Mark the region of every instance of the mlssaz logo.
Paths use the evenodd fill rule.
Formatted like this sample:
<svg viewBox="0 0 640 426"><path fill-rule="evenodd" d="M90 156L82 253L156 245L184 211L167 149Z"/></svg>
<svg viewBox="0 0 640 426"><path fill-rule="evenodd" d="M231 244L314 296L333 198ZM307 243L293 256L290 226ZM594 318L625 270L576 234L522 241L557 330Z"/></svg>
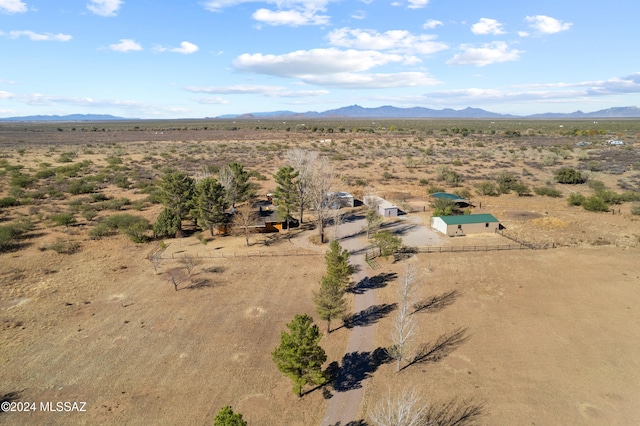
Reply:
<svg viewBox="0 0 640 426"><path fill-rule="evenodd" d="M50 402L40 402L40 411L59 412L85 412L86 402Z"/></svg>

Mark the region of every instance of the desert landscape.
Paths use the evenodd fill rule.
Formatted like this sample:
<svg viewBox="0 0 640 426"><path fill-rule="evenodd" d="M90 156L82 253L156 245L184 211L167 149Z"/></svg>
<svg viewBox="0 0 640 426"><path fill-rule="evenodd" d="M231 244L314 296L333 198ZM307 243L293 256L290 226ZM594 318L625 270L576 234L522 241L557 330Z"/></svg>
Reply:
<svg viewBox="0 0 640 426"><path fill-rule="evenodd" d="M348 388L361 388L365 393L349 425L368 425L380 402L413 391L436 425L504 424L634 425L640 417L640 370L638 362L640 323L640 120L615 120L328 120L153 120L110 122L0 123L0 354L3 403L36 403L38 410L0 412L0 424L211 424L221 408L229 405L251 425L323 425L330 402ZM325 270L324 254L333 238L368 253L373 242L361 230L368 207L359 204L327 219L326 243L320 243L315 210L306 209L301 226L270 233L211 233L188 216L182 220L182 237L155 237L152 227L165 207L159 190L164 175L180 172L196 180L219 175L221 168L235 161L244 167L256 199L263 200L277 189L274 177L294 148L314 153L335 171L331 190L351 192L358 201L374 193L396 204L403 214L385 219L380 226L398 235L406 246L392 255L377 257L358 271L377 285L357 287L373 295L376 308L360 314L361 324L335 325L331 334L316 313L314 298ZM320 344L327 353L326 367L342 371L321 387L306 386L302 399L291 391L291 381L279 372L270 356L295 314L311 314L323 335ZM435 232L428 224L438 206L428 194L450 192L470 202L459 213L489 213L499 219L503 234L481 233L452 238ZM400 286L410 264L416 270L414 300L422 303L414 313L416 332L399 372L389 356ZM373 351L345 353L351 335L361 326L373 331ZM50 401L86 402L83 412L44 412L39 403ZM348 312L356 314L356 291L347 293ZM139 229L121 223L141 217ZM349 383L339 382L349 372ZM443 251L425 253L427 247Z"/></svg>

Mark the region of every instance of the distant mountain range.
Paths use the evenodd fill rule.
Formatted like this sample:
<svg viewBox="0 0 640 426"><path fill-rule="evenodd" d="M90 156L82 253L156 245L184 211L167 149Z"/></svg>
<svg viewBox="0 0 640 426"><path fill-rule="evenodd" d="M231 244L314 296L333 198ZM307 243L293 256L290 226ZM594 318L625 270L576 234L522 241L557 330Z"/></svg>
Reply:
<svg viewBox="0 0 640 426"><path fill-rule="evenodd" d="M420 107L404 108L385 106L374 108L366 108L356 105L320 112L312 112L298 113L290 111L281 111L218 116L217 119L273 119L277 118L300 119L315 119L347 118L376 119L393 118L408 119L412 118L457 119L507 119L511 118L532 119L567 119L618 118L640 118L640 109L634 106L626 107L617 107L586 113L579 111L571 113L547 113L522 116L496 113L477 108L468 107L460 110L450 109L444 109L438 110Z"/></svg>
<svg viewBox="0 0 640 426"><path fill-rule="evenodd" d="M602 118L640 118L640 108L634 106L624 107L615 107L587 113L580 111L569 113L546 113L522 116L496 113L477 108L468 107L460 110L450 109L443 109L439 110L420 107L402 108L390 106L383 106L375 108L367 108L356 105L320 112L311 111L302 113L290 111L280 111L238 114L231 114L214 117L214 119L238 119L242 120L261 119L402 119L422 118L430 119L595 119ZM4 121L17 122L58 122L140 120L135 118L126 118L105 114L74 114L65 116L53 115L42 115L0 118L0 122Z"/></svg>

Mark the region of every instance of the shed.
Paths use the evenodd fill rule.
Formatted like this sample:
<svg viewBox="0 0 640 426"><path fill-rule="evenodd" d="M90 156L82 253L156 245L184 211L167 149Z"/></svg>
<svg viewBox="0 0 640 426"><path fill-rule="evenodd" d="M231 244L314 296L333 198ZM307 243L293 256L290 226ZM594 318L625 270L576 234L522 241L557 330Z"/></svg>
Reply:
<svg viewBox="0 0 640 426"><path fill-rule="evenodd" d="M429 199L442 199L449 200L461 207L465 207L471 205L470 201L455 194L443 192L438 192L436 193L429 194Z"/></svg>
<svg viewBox="0 0 640 426"><path fill-rule="evenodd" d="M499 220L490 214L472 214L470 215L444 216L435 216L431 218L431 226L438 231L449 236L463 235L473 233L495 232L500 226Z"/></svg>
<svg viewBox="0 0 640 426"><path fill-rule="evenodd" d="M347 192L333 192L327 194L327 198L331 201L331 209L337 209L347 207L354 207L355 203L355 200L353 195Z"/></svg>
<svg viewBox="0 0 640 426"><path fill-rule="evenodd" d="M390 202L380 197L371 195L372 196L364 196L364 204L370 207L375 208L379 215L383 217L398 217L398 207Z"/></svg>

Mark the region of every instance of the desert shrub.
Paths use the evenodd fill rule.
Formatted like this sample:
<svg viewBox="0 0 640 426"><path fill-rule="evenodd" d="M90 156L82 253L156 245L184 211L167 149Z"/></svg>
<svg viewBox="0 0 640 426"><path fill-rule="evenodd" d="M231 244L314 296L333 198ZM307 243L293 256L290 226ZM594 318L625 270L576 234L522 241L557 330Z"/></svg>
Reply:
<svg viewBox="0 0 640 426"><path fill-rule="evenodd" d="M72 213L68 212L63 212L65 213L52 214L47 218L56 224L54 225L61 226L67 226L71 225L75 223L75 219Z"/></svg>
<svg viewBox="0 0 640 426"><path fill-rule="evenodd" d="M464 188L462 189L461 189L454 191L454 194L464 199L470 199L472 196L471 192L468 189Z"/></svg>
<svg viewBox="0 0 640 426"><path fill-rule="evenodd" d="M9 225L4 225L0 226L0 252L6 251L12 247L15 243L15 241L23 232L19 227L11 224Z"/></svg>
<svg viewBox="0 0 640 426"><path fill-rule="evenodd" d="M432 216L448 216L459 213L459 209L457 204L453 201L448 199L437 198L437 199L433 201L432 205L434 209Z"/></svg>
<svg viewBox="0 0 640 426"><path fill-rule="evenodd" d="M589 187L595 191L599 191L606 190L606 186L603 181L597 180L590 180L588 184Z"/></svg>
<svg viewBox="0 0 640 426"><path fill-rule="evenodd" d="M419 180L419 184L424 186L429 185L429 183L428 179L424 178L423 178Z"/></svg>
<svg viewBox="0 0 640 426"><path fill-rule="evenodd" d="M109 199L104 193L98 192L97 193L93 193L90 195L91 199L91 202L96 202L105 201Z"/></svg>
<svg viewBox="0 0 640 426"><path fill-rule="evenodd" d="M635 204L631 206L631 214L634 215L640 215L640 204Z"/></svg>
<svg viewBox="0 0 640 426"><path fill-rule="evenodd" d="M475 185L476 192L480 195L483 196L496 196L498 195L498 191L495 183L490 181L484 181Z"/></svg>
<svg viewBox="0 0 640 426"><path fill-rule="evenodd" d="M634 191L628 191L621 194L620 193L621 200L624 202L633 202L640 201L640 192Z"/></svg>
<svg viewBox="0 0 640 426"><path fill-rule="evenodd" d="M80 180L75 180L70 183L68 189L67 187L67 192L75 195L82 194L92 193L95 189L95 184L90 183L83 179L78 179Z"/></svg>
<svg viewBox="0 0 640 426"><path fill-rule="evenodd" d="M609 204L619 204L623 201L621 195L611 190L599 190L601 191L596 191L595 195L606 203Z"/></svg>
<svg viewBox="0 0 640 426"><path fill-rule="evenodd" d="M511 185L511 189L519 195L517 196L524 196L529 195L532 193L527 185L519 181Z"/></svg>
<svg viewBox="0 0 640 426"><path fill-rule="evenodd" d="M503 194L506 194L514 190L514 186L519 183L519 180L512 172L503 171L497 176L496 181L498 185L498 191Z"/></svg>
<svg viewBox="0 0 640 426"><path fill-rule="evenodd" d="M131 183L126 175L121 173L117 173L113 178L113 183L120 188L125 189L129 189L131 185Z"/></svg>
<svg viewBox="0 0 640 426"><path fill-rule="evenodd" d="M176 232L180 229L181 221L180 217L176 213L173 209L164 208L161 212L153 225L153 230L154 234L157 238L161 238L169 236L175 236Z"/></svg>
<svg viewBox="0 0 640 426"><path fill-rule="evenodd" d="M578 171L571 168L567 168L563 167L557 171L554 176L557 182L564 184L580 184L586 182L587 179Z"/></svg>
<svg viewBox="0 0 640 426"><path fill-rule="evenodd" d="M560 191L555 188L548 186L544 186L546 187L538 187L534 189L534 192L538 195L542 196L546 196L554 198L558 198L562 197L562 195Z"/></svg>
<svg viewBox="0 0 640 426"><path fill-rule="evenodd" d="M95 227L89 230L88 235L92 238L100 239L100 238L116 234L116 229L111 228L105 223L98 223Z"/></svg>
<svg viewBox="0 0 640 426"><path fill-rule="evenodd" d="M74 158L77 156L76 153L70 152L65 152L61 153L57 160L58 162L63 163L68 163L73 161L73 157Z"/></svg>
<svg viewBox="0 0 640 426"><path fill-rule="evenodd" d="M11 186L22 188L26 188L32 185L35 180L33 177L20 173L14 173L11 177L9 182Z"/></svg>
<svg viewBox="0 0 640 426"><path fill-rule="evenodd" d="M20 202L16 198L12 197L5 197L1 199L0 200L0 208L3 208L15 206L19 206Z"/></svg>
<svg viewBox="0 0 640 426"><path fill-rule="evenodd" d="M597 196L594 195L587 198L582 202L582 206L585 210L599 212L605 212L609 210L609 206L604 200Z"/></svg>
<svg viewBox="0 0 640 426"><path fill-rule="evenodd" d="M43 169L45 170L40 170L35 173L34 176L35 179L44 179L55 176L56 172L52 169Z"/></svg>
<svg viewBox="0 0 640 426"><path fill-rule="evenodd" d="M445 191L445 189L446 188L435 185L429 185L431 186L427 186L426 190L427 194L431 194Z"/></svg>
<svg viewBox="0 0 640 426"><path fill-rule="evenodd" d="M581 206L585 199L585 196L579 193L571 193L568 198L567 201L569 206Z"/></svg>
<svg viewBox="0 0 640 426"><path fill-rule="evenodd" d="M128 236L134 243L141 243L146 241L147 239L146 231L150 228L150 224L145 218L126 213L122 213L107 217L100 222L99 225L94 228L94 233L90 236L101 236L108 235L116 230ZM99 235L101 233L104 235Z"/></svg>
<svg viewBox="0 0 640 426"><path fill-rule="evenodd" d="M67 241L60 239L56 239L56 241L52 243L42 245L40 250L48 250L46 249L52 250L60 254L72 254L77 252L80 248L80 244L76 241Z"/></svg>

